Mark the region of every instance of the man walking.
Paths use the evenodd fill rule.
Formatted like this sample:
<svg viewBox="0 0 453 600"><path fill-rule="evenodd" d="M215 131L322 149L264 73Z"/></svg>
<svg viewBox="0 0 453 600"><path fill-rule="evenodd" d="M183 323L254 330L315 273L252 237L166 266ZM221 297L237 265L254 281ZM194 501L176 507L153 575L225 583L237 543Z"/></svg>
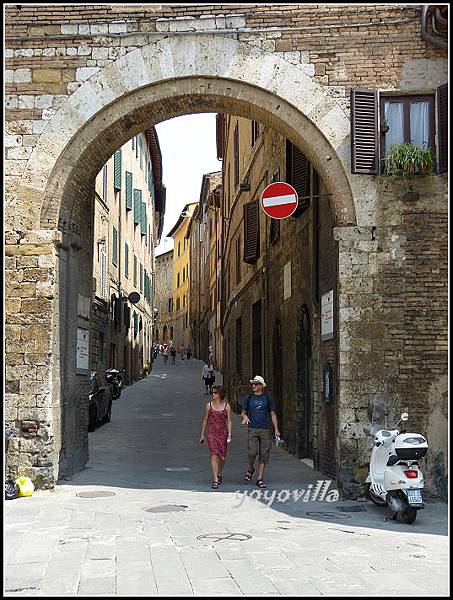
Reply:
<svg viewBox="0 0 453 600"><path fill-rule="evenodd" d="M246 481L250 481L254 472L254 464L256 456L259 454L258 474L256 485L261 488L267 487L263 480L265 466L269 462L269 458L272 442L269 416L272 421L274 428L276 438L280 438L276 409L276 405L272 397L263 391L266 386L263 376L257 375L250 382L252 386L252 393L244 398L242 404L242 424L248 424L248 470L244 477Z"/></svg>

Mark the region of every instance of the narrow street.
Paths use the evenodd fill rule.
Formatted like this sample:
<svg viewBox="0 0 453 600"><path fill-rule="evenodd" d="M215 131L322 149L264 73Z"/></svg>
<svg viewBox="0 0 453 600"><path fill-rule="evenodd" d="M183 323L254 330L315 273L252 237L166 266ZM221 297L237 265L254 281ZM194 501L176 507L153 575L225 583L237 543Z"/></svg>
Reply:
<svg viewBox="0 0 453 600"><path fill-rule="evenodd" d="M163 365L159 356L149 377L126 389L113 406L112 421L90 433L90 459L87 469L50 491L38 491L30 498L20 498L5 504L6 530L5 595L64 595L231 595L380 595L392 590L393 595L447 595L447 509L444 503L429 503L412 526L386 519L390 513L367 502L340 502L296 501L283 492L307 489L310 482L326 479L283 450L274 448L265 478L269 484L267 499L275 491L273 503L257 497L258 487L242 479L246 464L246 431L237 415L233 415L233 437L224 472L224 482L218 491L212 490L208 448L198 443L205 397L201 377L202 362L177 359L176 365ZM247 496L253 489L255 499Z"/></svg>

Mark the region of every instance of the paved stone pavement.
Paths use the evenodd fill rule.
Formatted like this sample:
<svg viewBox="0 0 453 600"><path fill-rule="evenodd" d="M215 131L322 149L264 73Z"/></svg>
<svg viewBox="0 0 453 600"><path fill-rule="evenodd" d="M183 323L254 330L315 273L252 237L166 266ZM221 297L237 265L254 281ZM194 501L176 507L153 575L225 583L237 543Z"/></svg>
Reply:
<svg viewBox="0 0 453 600"><path fill-rule="evenodd" d="M148 378L126 389L113 406L112 421L90 433L90 460L86 469L52 491L38 491L31 497L5 502L4 596L40 596L45 595L156 596L191 595L238 596L245 595L352 596L449 596L448 579L447 505L430 501L412 526L389 519L391 513L368 502L338 501L307 501L307 493L326 478L283 450L274 448L265 477L269 484L267 499L258 497L260 490L242 479L246 464L246 429L237 415L233 415L233 440L228 452L222 487L212 491L208 448L198 443L205 397L201 377L201 361L177 361L176 365L163 365L160 356ZM80 496L94 491L95 497Z"/></svg>

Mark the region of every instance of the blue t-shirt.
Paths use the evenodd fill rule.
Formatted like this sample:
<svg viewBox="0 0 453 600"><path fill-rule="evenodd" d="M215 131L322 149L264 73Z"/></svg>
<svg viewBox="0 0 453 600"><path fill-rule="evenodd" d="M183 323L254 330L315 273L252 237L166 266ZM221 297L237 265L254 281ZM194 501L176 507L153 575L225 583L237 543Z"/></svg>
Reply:
<svg viewBox="0 0 453 600"><path fill-rule="evenodd" d="M254 428L267 429L271 426L270 417L270 411L278 411L274 400L270 396L265 393L261 394L262 395L251 394L245 397L243 401L242 408L247 414L250 420L248 427L250 429Z"/></svg>

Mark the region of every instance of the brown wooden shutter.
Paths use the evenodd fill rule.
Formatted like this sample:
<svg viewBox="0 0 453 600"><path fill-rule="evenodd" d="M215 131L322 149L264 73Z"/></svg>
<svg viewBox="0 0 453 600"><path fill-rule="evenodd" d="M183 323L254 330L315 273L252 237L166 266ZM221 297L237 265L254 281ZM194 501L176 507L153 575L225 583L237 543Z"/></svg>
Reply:
<svg viewBox="0 0 453 600"><path fill-rule="evenodd" d="M259 254L259 220L258 205L257 201L253 201L244 205L244 262L251 264L254 264L258 258Z"/></svg>
<svg viewBox="0 0 453 600"><path fill-rule="evenodd" d="M292 170L293 180L292 184L298 195L298 206L292 216L297 217L309 206L310 200L310 163L306 156L295 146L293 146L292 161Z"/></svg>
<svg viewBox="0 0 453 600"><path fill-rule="evenodd" d="M369 89L361 89L355 88L351 90L351 169L352 173L372 174L378 174L379 170L379 164L378 123L377 90Z"/></svg>
<svg viewBox="0 0 453 600"><path fill-rule="evenodd" d="M437 172L442 173L448 171L448 84L444 84L437 88Z"/></svg>
<svg viewBox="0 0 453 600"><path fill-rule="evenodd" d="M280 237L280 220L271 218L270 231L270 242L273 244L277 242Z"/></svg>

